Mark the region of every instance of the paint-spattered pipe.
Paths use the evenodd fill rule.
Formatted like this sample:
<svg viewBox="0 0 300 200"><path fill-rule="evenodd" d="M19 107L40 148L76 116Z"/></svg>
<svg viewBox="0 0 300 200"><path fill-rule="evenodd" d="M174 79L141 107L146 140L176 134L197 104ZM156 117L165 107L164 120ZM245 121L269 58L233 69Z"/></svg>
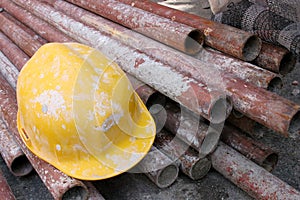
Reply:
<svg viewBox="0 0 300 200"><path fill-rule="evenodd" d="M2 0L0 4L0 6L16 18L21 22L30 27L37 33L42 37L51 42L69 42L74 41L74 40L62 33L46 22L40 19L31 13L23 9L12 2L8 0Z"/></svg>
<svg viewBox="0 0 300 200"><path fill-rule="evenodd" d="M207 47L205 48L195 56L198 59L209 64L212 67L216 67L221 70L231 73L237 77L245 81L253 84L257 86L257 87L261 87L267 89L271 91L274 89L282 88L283 84L280 76L279 75L254 65L247 62L244 62L236 58L231 57L220 52Z"/></svg>
<svg viewBox="0 0 300 200"><path fill-rule="evenodd" d="M160 150L168 156L174 161L178 160L180 163L180 170L189 177L194 180L197 180L202 178L207 174L211 167L211 163L207 158L203 158L199 157L198 152L192 149L178 138L173 136L173 135L165 130L160 131L162 132L157 133L157 134L154 145Z"/></svg>
<svg viewBox="0 0 300 200"><path fill-rule="evenodd" d="M296 64L296 56L289 51L285 48L271 44L265 42L263 43L262 44L262 48L260 53L257 58L253 61L253 63L261 67L280 74L285 75L292 71L294 68Z"/></svg>
<svg viewBox="0 0 300 200"><path fill-rule="evenodd" d="M102 34L98 31L92 28L88 27L57 11L50 6L34 0L25 1L21 0L13 0L19 5L24 7L48 22L60 30L82 43L98 48L100 51L113 60L125 71L153 87L154 88L174 100L206 118L213 121L222 121L227 117L231 110L231 106L230 99L223 92L210 90L206 85L186 75L186 73L178 72L177 70L170 66L160 62L144 54L137 50L125 45L120 42L113 39Z"/></svg>
<svg viewBox="0 0 300 200"><path fill-rule="evenodd" d="M191 62L191 57L181 54L179 54L172 49L164 45L153 40L110 21L100 16L94 14L77 6L64 1L53 1L52 4L57 10L61 11L79 21L90 26L94 27L100 31L112 37L121 41L126 44L138 49L148 55L178 68L187 65L191 65L195 66L204 65L205 61L207 68L216 68L219 70L228 72L241 79L254 84L259 87L268 88L280 88L282 85L281 79L278 75L267 70L262 69L249 63L240 61L239 59L233 58L208 48L201 50L195 57L199 59L203 61L203 62Z"/></svg>
<svg viewBox="0 0 300 200"><path fill-rule="evenodd" d="M16 45L5 35L1 32L0 33L0 47L2 52L17 68L19 71L22 68L29 58L29 56L27 55Z"/></svg>
<svg viewBox="0 0 300 200"><path fill-rule="evenodd" d="M3 118L3 120L7 126L9 131L15 138L20 147L47 188L55 199L67 199L67 196L69 199L76 198L83 199L87 199L88 193L86 186L80 181L69 177L53 167L53 166L40 159L34 155L28 150L20 137L19 133L18 133L16 120L17 118L17 107L16 96L15 92L1 74L0 77L0 89L3 93L0 93L0 108Z"/></svg>
<svg viewBox="0 0 300 200"><path fill-rule="evenodd" d="M0 169L0 193L1 199L10 200L14 200L16 199L9 186L4 176L3 175L2 171Z"/></svg>
<svg viewBox="0 0 300 200"><path fill-rule="evenodd" d="M277 163L278 159L278 154L270 148L268 147L264 144L248 137L242 133L232 126L228 125L226 125L223 130L222 134L221 135L221 139L223 142L242 154L246 157L264 168L268 171L272 171Z"/></svg>
<svg viewBox="0 0 300 200"><path fill-rule="evenodd" d="M145 156L141 162L139 162L137 166L141 171L143 173L153 182L159 187L161 188L165 188L171 185L177 179L179 170L176 164L168 157L155 147L153 146L146 156Z"/></svg>
<svg viewBox="0 0 300 200"><path fill-rule="evenodd" d="M16 88L17 80L19 72L18 70L10 61L1 51L0 54L0 72L6 79L9 83L14 89Z"/></svg>
<svg viewBox="0 0 300 200"><path fill-rule="evenodd" d="M271 199L300 199L300 192L295 189L272 174L263 168L259 166L228 146L221 142L215 152L211 155L212 167L233 183L246 192L251 196L256 199L260 199L264 200Z"/></svg>
<svg viewBox="0 0 300 200"><path fill-rule="evenodd" d="M3 13L0 13L0 30L16 44L21 47L27 55L31 55L35 52L36 52L40 45L40 43L36 40L29 34L16 24L14 23L3 15Z"/></svg>
<svg viewBox="0 0 300 200"><path fill-rule="evenodd" d="M33 169L30 163L13 137L9 131L8 131L6 126L2 120L0 120L0 145L1 155L4 160L10 171L10 172L16 176L23 176L29 174L32 170Z"/></svg>
<svg viewBox="0 0 300 200"><path fill-rule="evenodd" d="M194 54L200 51L204 36L201 32L194 28L186 25L175 22L171 20L137 8L135 8L117 1L111 0L94 1L90 0L84 1L79 1L73 0L68 2L70 2L78 5L88 10L90 10L102 16L122 25L138 32L163 43L189 54Z"/></svg>
<svg viewBox="0 0 300 200"><path fill-rule="evenodd" d="M191 14L181 11L177 10L152 2L149 0L119 0L119 1L127 4L153 13L170 19L177 22L191 26L200 30L204 33L205 37L205 44L216 49L220 51L241 59L246 61L250 61L255 59L258 55L260 51L261 47L261 40L256 36L250 33L229 26L214 22L196 15Z"/></svg>
<svg viewBox="0 0 300 200"><path fill-rule="evenodd" d="M17 25L30 35L36 40L41 43L44 44L47 42L46 40L36 33L30 28L19 21L10 14L7 12L2 12L1 14L3 15L12 22Z"/></svg>

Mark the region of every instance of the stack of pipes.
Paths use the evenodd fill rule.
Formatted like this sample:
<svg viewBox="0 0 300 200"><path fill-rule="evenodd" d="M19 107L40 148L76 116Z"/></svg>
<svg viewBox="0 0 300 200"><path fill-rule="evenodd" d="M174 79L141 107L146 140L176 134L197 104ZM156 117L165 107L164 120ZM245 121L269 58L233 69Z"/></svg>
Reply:
<svg viewBox="0 0 300 200"><path fill-rule="evenodd" d="M149 1L119 0L88 1L72 0L63 1L57 0L0 0L0 6L5 10L0 13L0 45L1 49L0 60L1 67L0 86L0 106L2 118L1 141L1 154L12 172L18 176L26 175L34 168L55 199L67 199L77 196L81 199L94 198L103 198L89 182L83 182L67 176L31 153L22 142L16 127L17 108L15 90L18 72L39 47L48 42L78 42L95 47L115 61L127 74L137 92L148 108L156 122L159 131L152 150L136 167L159 187L168 187L177 179L178 169L192 179L199 180L207 174L211 166L255 198L268 198L275 194L280 198L291 197L300 198L300 193L268 172L272 170L277 162L277 154L273 150L241 133L241 129L253 135L258 123L286 136L299 132L300 106L271 92L273 89L282 87L281 76L291 71L295 65L295 58L286 49L263 43L255 35L193 15L162 6ZM8 149L8 143L13 144L14 150ZM230 114L232 109L241 116ZM248 180L240 181L246 175ZM226 122L230 122L239 128L234 127ZM270 55L277 57L270 60ZM267 183L262 178L268 178Z"/></svg>

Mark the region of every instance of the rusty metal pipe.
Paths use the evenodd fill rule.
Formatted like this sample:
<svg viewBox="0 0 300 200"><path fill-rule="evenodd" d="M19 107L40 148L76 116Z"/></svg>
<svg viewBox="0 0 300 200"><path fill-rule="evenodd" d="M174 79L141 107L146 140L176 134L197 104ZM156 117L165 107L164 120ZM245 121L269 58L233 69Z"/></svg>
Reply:
<svg viewBox="0 0 300 200"><path fill-rule="evenodd" d="M242 134L242 133L232 126L228 125L226 125L223 130L222 134L221 135L221 139L224 143L228 145L246 157L264 168L268 171L272 171L277 163L278 159L278 154L268 147L262 143L261 143Z"/></svg>
<svg viewBox="0 0 300 200"><path fill-rule="evenodd" d="M36 40L29 34L16 24L14 23L3 15L3 13L0 13L0 30L15 43L20 47L22 48L24 52L28 55L32 55L35 51L36 52L40 45L40 43Z"/></svg>
<svg viewBox="0 0 300 200"><path fill-rule="evenodd" d="M181 11L177 10L152 2L149 0L117 0L127 4L144 10L170 19L174 21L194 27L198 29L204 33L205 37L205 44L220 51L241 59L246 61L250 61L255 59L258 55L260 51L261 47L261 41L256 35L243 31L239 29L218 23L212 21L201 17L196 15L191 14Z"/></svg>
<svg viewBox="0 0 300 200"><path fill-rule="evenodd" d="M18 6L12 2L8 0L1 0L0 5L0 7L4 8L4 9L16 18L21 22L32 28L32 29L42 37L51 42L68 42L75 41L69 37L58 30L46 22L40 19L34 15Z"/></svg>
<svg viewBox="0 0 300 200"><path fill-rule="evenodd" d="M300 192L295 189L272 174L263 168L254 163L236 151L221 142L215 152L211 155L212 167L225 177L247 193L254 198L263 200L272 199L300 199Z"/></svg>
<svg viewBox="0 0 300 200"><path fill-rule="evenodd" d="M247 82L252 83L258 87L264 88L272 91L273 89L277 88L282 88L283 84L280 76L279 75L269 71L256 66L247 62L244 62L238 59L231 57L220 52L207 47L205 48L195 56L198 60L199 59L204 62L209 63L215 67L221 70L226 72L231 73L237 77Z"/></svg>
<svg viewBox="0 0 300 200"><path fill-rule="evenodd" d="M22 68L29 58L29 56L27 55L16 45L5 35L0 31L0 47L2 52L17 68L19 71Z"/></svg>
<svg viewBox="0 0 300 200"><path fill-rule="evenodd" d="M45 44L47 41L35 32L30 28L19 21L10 14L7 12L6 11L2 12L3 15L12 22L19 26L21 28L30 35L36 40L43 44Z"/></svg>
<svg viewBox="0 0 300 200"><path fill-rule="evenodd" d="M3 116L3 120L7 126L9 131L15 138L20 147L47 188L55 199L73 199L71 198L87 199L88 195L88 192L85 185L80 181L72 178L64 174L52 166L31 153L26 147L21 138L18 132L16 118L17 120L17 107L16 96L15 92L1 74L0 77L0 89L3 93L0 93L0 109Z"/></svg>
<svg viewBox="0 0 300 200"><path fill-rule="evenodd" d="M143 52L163 62L179 68L186 65L191 65L190 61L190 57L178 53L162 44L152 40L137 33L92 13L79 7L64 1L57 1L55 0L50 2L56 9L63 12L77 20L83 23L93 27L106 34L116 39L120 40L124 43L138 49ZM212 49L207 48L206 50L202 49L195 57L214 66L206 66L209 67L214 67L220 70L228 72L247 82L251 82L259 87L268 88L278 88L282 87L282 82L280 77L276 74L253 65L225 55L220 52L213 51ZM203 62L193 62L193 66L203 65Z"/></svg>
<svg viewBox="0 0 300 200"><path fill-rule="evenodd" d="M161 17L152 13L136 8L130 6L113 0L108 0L96 1L90 0L84 1L70 0L69 2L73 3L98 14L113 21L131 29L179 50L189 54L194 54L201 50L202 46L201 45L203 41L203 34L195 28L182 24L178 23L166 18Z"/></svg>
<svg viewBox="0 0 300 200"><path fill-rule="evenodd" d="M2 171L0 169L0 193L1 199L10 200L14 200L16 199L10 188L10 187L7 182L4 176L3 175Z"/></svg>
<svg viewBox="0 0 300 200"><path fill-rule="evenodd" d="M9 132L7 129L6 125L4 123L1 118L0 123L0 145L1 155L9 169L11 173L15 175L16 176L24 176L30 173L33 169L30 163L13 137Z"/></svg>
<svg viewBox="0 0 300 200"><path fill-rule="evenodd" d="M296 64L296 58L294 54L285 48L267 43L263 41L261 51L257 58L253 61L253 63L261 67L280 74L282 75L286 75L287 74L293 70Z"/></svg>
<svg viewBox="0 0 300 200"><path fill-rule="evenodd" d="M157 133L154 145L160 150L168 156L169 156L169 158L175 162L177 158L180 163L180 170L189 177L194 180L198 180L202 178L207 174L211 167L211 162L206 158L200 158L195 150L191 149L188 145L181 141L179 138L172 136L172 134L164 130L163 130L158 133Z"/></svg>
<svg viewBox="0 0 300 200"><path fill-rule="evenodd" d="M18 0L13 1L28 9L65 33L75 38L80 42L97 48L107 56L119 64L122 69L156 89L160 92L180 103L195 112L210 120L218 122L223 121L228 115L232 108L230 100L223 92L217 91L212 91L203 83L194 79L189 76L174 69L170 66L160 62L136 50L100 33L100 32L92 28L86 26L61 13L50 6L37 1L29 0L30 1Z"/></svg>
<svg viewBox="0 0 300 200"><path fill-rule="evenodd" d="M138 163L137 167L153 182L160 188L165 188L171 185L177 179L179 170L177 165L168 157L155 147L153 146L152 145L151 149L141 162Z"/></svg>

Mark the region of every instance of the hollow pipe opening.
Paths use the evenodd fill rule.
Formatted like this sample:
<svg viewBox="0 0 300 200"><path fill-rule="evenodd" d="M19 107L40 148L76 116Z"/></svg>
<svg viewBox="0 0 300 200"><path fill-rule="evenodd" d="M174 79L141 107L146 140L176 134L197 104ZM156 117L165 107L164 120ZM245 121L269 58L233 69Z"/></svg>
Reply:
<svg viewBox="0 0 300 200"><path fill-rule="evenodd" d="M62 198L63 200L76 199L84 200L88 199L88 192L86 188L82 186L75 186L69 189L63 194Z"/></svg>
<svg viewBox="0 0 300 200"><path fill-rule="evenodd" d="M161 107L165 107L167 100L166 96L161 94L160 92L156 92L151 95L149 97L146 102L146 106L148 109L153 105L157 104L163 106Z"/></svg>
<svg viewBox="0 0 300 200"><path fill-rule="evenodd" d="M17 176L24 176L30 173L33 169L33 168L29 161L25 155L21 155L13 160L10 167L12 173Z"/></svg>
<svg viewBox="0 0 300 200"><path fill-rule="evenodd" d="M179 170L177 166L173 164L170 165L160 170L162 171L160 173L157 177L157 184L160 188L164 188L169 186L177 179Z"/></svg>
<svg viewBox="0 0 300 200"><path fill-rule="evenodd" d="M288 131L290 134L294 135L299 136L300 132L300 111L298 111L294 116L291 121L290 124Z"/></svg>
<svg viewBox="0 0 300 200"><path fill-rule="evenodd" d="M273 153L269 155L268 155L262 164L262 168L263 166L267 171L271 172L274 168L278 161L278 155L277 153Z"/></svg>
<svg viewBox="0 0 300 200"><path fill-rule="evenodd" d="M199 150L199 153L202 155L207 155L214 151L214 150L217 146L220 138L220 133L214 130L209 130L209 131L205 137L203 141Z"/></svg>
<svg viewBox="0 0 300 200"><path fill-rule="evenodd" d="M209 171L211 167L211 161L206 158L205 158L198 160L194 165L191 170L191 175L193 180L198 180L204 177Z"/></svg>
<svg viewBox="0 0 300 200"><path fill-rule="evenodd" d="M245 43L242 51L242 55L244 60L247 61L253 61L259 54L261 49L262 43L261 39L257 36L254 35L254 36L249 37Z"/></svg>
<svg viewBox="0 0 300 200"><path fill-rule="evenodd" d="M285 75L292 71L294 68L296 64L296 56L294 56L294 54L290 52L289 52L285 54L281 60L279 68L279 73L283 75Z"/></svg>
<svg viewBox="0 0 300 200"><path fill-rule="evenodd" d="M281 78L280 77L276 77L274 78L269 82L267 90L271 91L272 92L276 91L276 89L281 89L283 87L283 83Z"/></svg>
<svg viewBox="0 0 300 200"><path fill-rule="evenodd" d="M220 98L215 101L211 109L209 114L210 118L210 122L217 124L224 122L227 118L231 112L233 108L233 105L231 100L227 95L225 98L223 97Z"/></svg>
<svg viewBox="0 0 300 200"><path fill-rule="evenodd" d="M202 45L204 40L204 35L198 30L192 30L188 35L188 36L185 41L185 51L189 54L193 55L197 53L202 49Z"/></svg>

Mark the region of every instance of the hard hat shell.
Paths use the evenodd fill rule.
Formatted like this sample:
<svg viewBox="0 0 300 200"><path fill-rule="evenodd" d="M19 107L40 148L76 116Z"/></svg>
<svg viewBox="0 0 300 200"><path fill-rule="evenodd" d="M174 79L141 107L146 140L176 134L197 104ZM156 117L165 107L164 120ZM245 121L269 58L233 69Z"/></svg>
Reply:
<svg viewBox="0 0 300 200"><path fill-rule="evenodd" d="M114 176L126 171L134 166L146 155L153 143L155 135L155 124L148 110L133 89L127 77L117 64L108 59L99 51L84 45L76 43L50 43L41 47L26 64L20 72L17 85L18 117L17 121L19 133L27 147L36 155L70 176L84 180L99 180Z"/></svg>

